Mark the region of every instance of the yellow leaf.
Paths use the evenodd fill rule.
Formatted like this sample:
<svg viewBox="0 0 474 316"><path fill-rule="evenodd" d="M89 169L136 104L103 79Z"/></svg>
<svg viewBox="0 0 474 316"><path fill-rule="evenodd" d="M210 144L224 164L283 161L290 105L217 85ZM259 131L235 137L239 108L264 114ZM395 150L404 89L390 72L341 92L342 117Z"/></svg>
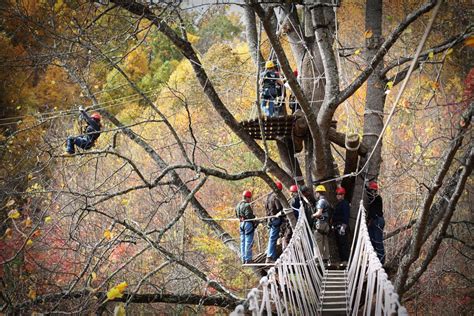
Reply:
<svg viewBox="0 0 474 316"><path fill-rule="evenodd" d="M117 298L121 298L123 295L118 289L114 287L115 288L110 289L107 293L107 300L112 300Z"/></svg>
<svg viewBox="0 0 474 316"><path fill-rule="evenodd" d="M99 86L97 85L94 86L95 89L99 89Z"/></svg>
<svg viewBox="0 0 474 316"><path fill-rule="evenodd" d="M449 48L446 53L446 55L448 55L452 54L453 50L453 48Z"/></svg>
<svg viewBox="0 0 474 316"><path fill-rule="evenodd" d="M434 55L434 52L432 51L430 51L428 55L428 59L431 59L429 60L433 59Z"/></svg>
<svg viewBox="0 0 474 316"><path fill-rule="evenodd" d="M28 180L32 180L33 179L33 175L34 174L30 173L28 175Z"/></svg>
<svg viewBox="0 0 474 316"><path fill-rule="evenodd" d="M388 90L392 89L394 82L393 81L389 81L388 83L387 81L386 88L386 89L390 89Z"/></svg>
<svg viewBox="0 0 474 316"><path fill-rule="evenodd" d="M198 42L200 38L199 36L194 35L190 33L187 34L188 40L191 44L194 44Z"/></svg>
<svg viewBox="0 0 474 316"><path fill-rule="evenodd" d="M112 232L110 230L106 229L103 234L104 238L108 239L108 240L112 239Z"/></svg>
<svg viewBox="0 0 474 316"><path fill-rule="evenodd" d="M121 298L123 295L124 290L125 290L128 285L126 282L123 282L110 289L107 293L107 300L112 300L116 298Z"/></svg>
<svg viewBox="0 0 474 316"><path fill-rule="evenodd" d="M125 282L122 282L116 286L117 290L118 288L120 292L124 292L127 287L128 287L128 283L124 281Z"/></svg>
<svg viewBox="0 0 474 316"><path fill-rule="evenodd" d="M13 231L11 228L7 228L4 235L5 238L10 239L12 237Z"/></svg>
<svg viewBox="0 0 474 316"><path fill-rule="evenodd" d="M11 199L6 203L5 207L9 207L15 204L15 200Z"/></svg>
<svg viewBox="0 0 474 316"><path fill-rule="evenodd" d="M11 219L18 219L21 215L18 210L14 209L15 210L11 210L8 214L8 217Z"/></svg>
<svg viewBox="0 0 474 316"><path fill-rule="evenodd" d="M32 221L30 217L29 216L25 219L24 224L24 226L27 228L31 227L32 223Z"/></svg>
<svg viewBox="0 0 474 316"><path fill-rule="evenodd" d="M34 242L30 239L28 239L28 241L26 243L27 246L31 246L33 243Z"/></svg>
<svg viewBox="0 0 474 316"><path fill-rule="evenodd" d="M359 55L361 53L361 49L357 49L354 53L355 55Z"/></svg>
<svg viewBox="0 0 474 316"><path fill-rule="evenodd" d="M129 201L129 200L124 198L124 199L121 200L121 205L126 206L128 205Z"/></svg>
<svg viewBox="0 0 474 316"><path fill-rule="evenodd" d="M474 36L469 36L471 37L466 38L464 41L465 46L474 47Z"/></svg>
<svg viewBox="0 0 474 316"><path fill-rule="evenodd" d="M35 300L37 295L35 289L31 288L30 289L28 293L28 297L32 300Z"/></svg>
<svg viewBox="0 0 474 316"><path fill-rule="evenodd" d="M46 218L45 216L44 222L47 223L51 222L52 219L51 216L47 216Z"/></svg>
<svg viewBox="0 0 474 316"><path fill-rule="evenodd" d="M16 109L16 110L20 110L21 108L21 106L17 106Z"/></svg>
<svg viewBox="0 0 474 316"><path fill-rule="evenodd" d="M364 37L367 39L371 38L373 35L373 33L371 29L367 30L364 32Z"/></svg>
<svg viewBox="0 0 474 316"><path fill-rule="evenodd" d="M126 316L126 311L123 303L119 303L121 304L116 305L114 309L113 316Z"/></svg>
<svg viewBox="0 0 474 316"><path fill-rule="evenodd" d="M92 272L91 275L92 281L95 281L97 278L97 274L94 272Z"/></svg>

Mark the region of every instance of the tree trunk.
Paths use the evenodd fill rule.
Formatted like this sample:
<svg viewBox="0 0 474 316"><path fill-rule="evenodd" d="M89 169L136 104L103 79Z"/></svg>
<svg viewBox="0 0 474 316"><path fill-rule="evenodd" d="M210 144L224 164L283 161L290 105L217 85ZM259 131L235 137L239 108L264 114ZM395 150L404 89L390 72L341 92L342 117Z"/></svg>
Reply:
<svg viewBox="0 0 474 316"><path fill-rule="evenodd" d="M379 73L383 66L383 59L378 65L370 76L367 83L366 101L364 117L364 131L362 143L367 149L369 153L372 151L383 128L383 114L385 99L385 95L384 91L385 83L379 78ZM366 52L365 56L368 64L372 60L376 53L382 42L382 0L366 0L366 13L365 17L367 33L372 32L372 37L366 39ZM363 197L364 176L369 180L378 178L381 162L381 150L382 142L380 142L362 176L356 179L352 201L353 206L359 205L360 201ZM357 207L353 207L351 211L351 226L353 226L357 217ZM366 159L362 158L359 165L362 166L366 163Z"/></svg>

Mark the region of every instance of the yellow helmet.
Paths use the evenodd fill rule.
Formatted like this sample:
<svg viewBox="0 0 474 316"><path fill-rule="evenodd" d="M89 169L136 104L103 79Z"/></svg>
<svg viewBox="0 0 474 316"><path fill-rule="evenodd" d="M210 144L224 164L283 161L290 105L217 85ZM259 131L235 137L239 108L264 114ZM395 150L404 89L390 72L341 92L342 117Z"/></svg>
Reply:
<svg viewBox="0 0 474 316"><path fill-rule="evenodd" d="M326 189L324 185L318 185L315 190L317 192L326 192Z"/></svg>
<svg viewBox="0 0 474 316"><path fill-rule="evenodd" d="M273 61L271 60L270 60L266 62L265 67L266 69L270 69L275 67L275 65Z"/></svg>

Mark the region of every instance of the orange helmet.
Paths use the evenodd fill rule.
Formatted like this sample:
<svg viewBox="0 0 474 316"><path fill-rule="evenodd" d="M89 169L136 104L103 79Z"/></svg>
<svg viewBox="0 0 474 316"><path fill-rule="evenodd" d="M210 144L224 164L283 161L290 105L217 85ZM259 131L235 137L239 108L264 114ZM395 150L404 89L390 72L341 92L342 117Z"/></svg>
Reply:
<svg viewBox="0 0 474 316"><path fill-rule="evenodd" d="M101 115L98 113L96 112L92 114L91 117L91 118L96 120L99 121L101 120Z"/></svg>
<svg viewBox="0 0 474 316"><path fill-rule="evenodd" d="M281 190L282 190L283 186L281 182L279 181L278 181L275 183L278 189Z"/></svg>
<svg viewBox="0 0 474 316"><path fill-rule="evenodd" d="M342 187L338 187L336 190L336 194L342 194L342 195L346 194L346 190Z"/></svg>
<svg viewBox="0 0 474 316"><path fill-rule="evenodd" d="M377 182L373 181L371 181L370 183L369 181L368 187L369 189L374 190L378 190L379 187L378 186Z"/></svg>
<svg viewBox="0 0 474 316"><path fill-rule="evenodd" d="M248 190L247 190L243 192L243 197L247 198L251 198L252 196L252 192Z"/></svg>
<svg viewBox="0 0 474 316"><path fill-rule="evenodd" d="M297 192L298 190L298 189L297 185L292 185L290 188L290 192Z"/></svg>

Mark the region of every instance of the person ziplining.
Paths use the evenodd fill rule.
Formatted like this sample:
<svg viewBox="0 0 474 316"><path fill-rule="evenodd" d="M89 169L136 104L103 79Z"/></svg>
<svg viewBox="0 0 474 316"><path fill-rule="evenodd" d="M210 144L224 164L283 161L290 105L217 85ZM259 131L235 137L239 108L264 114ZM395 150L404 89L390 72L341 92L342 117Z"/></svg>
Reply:
<svg viewBox="0 0 474 316"><path fill-rule="evenodd" d="M81 105L79 108L80 114L80 118L86 122L87 126L84 133L78 136L68 136L66 143L66 152L69 154L75 154L75 146L76 146L82 149L87 150L94 146L96 141L100 135L102 126L101 123L101 115L96 112L93 113L89 116Z"/></svg>

